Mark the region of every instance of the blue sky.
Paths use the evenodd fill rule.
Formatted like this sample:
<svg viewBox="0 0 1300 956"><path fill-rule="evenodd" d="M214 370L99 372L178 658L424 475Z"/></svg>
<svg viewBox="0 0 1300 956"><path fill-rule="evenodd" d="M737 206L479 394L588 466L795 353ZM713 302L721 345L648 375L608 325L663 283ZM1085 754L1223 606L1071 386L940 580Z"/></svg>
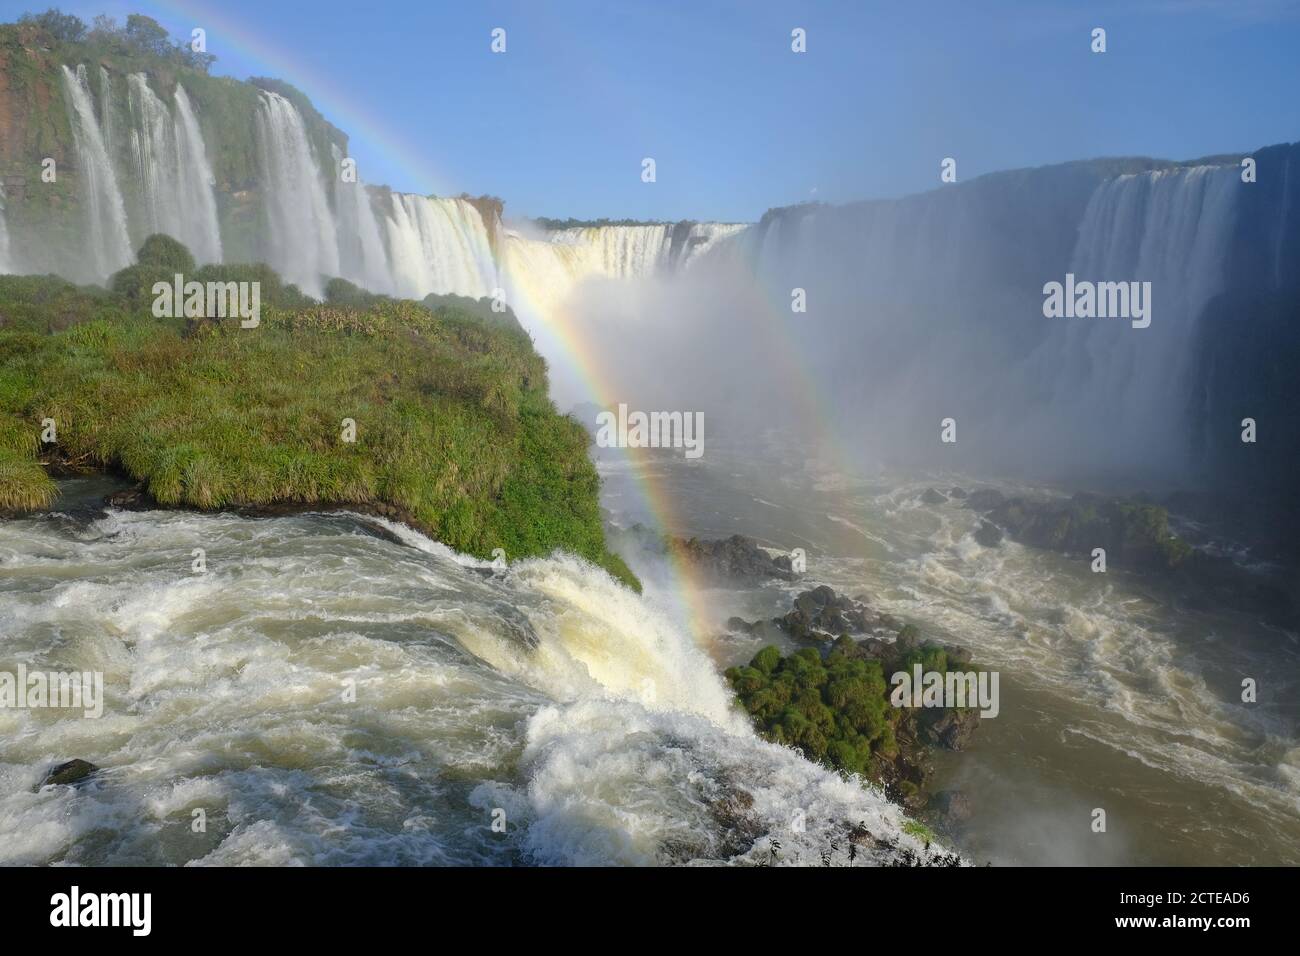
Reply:
<svg viewBox="0 0 1300 956"><path fill-rule="evenodd" d="M523 2L384 0L101 2L73 0L58 5L77 15L147 13L180 35L203 25L220 74L280 76L301 87L353 140L351 150L366 180L420 192L496 194L515 215L753 220L769 207L812 199L834 202L907 194L937 186L941 158L955 156L960 180L1001 169L1107 155L1150 155L1179 159L1300 140L1300 0L1124 0L1120 2L764 2L760 0L527 0ZM1 1L7 21L50 0ZM493 27L507 30L507 53L493 54L489 47ZM807 29L808 53L791 53L790 30ZM1090 52L1090 31L1106 28L1108 52ZM641 182L641 159L657 162L657 183Z"/></svg>

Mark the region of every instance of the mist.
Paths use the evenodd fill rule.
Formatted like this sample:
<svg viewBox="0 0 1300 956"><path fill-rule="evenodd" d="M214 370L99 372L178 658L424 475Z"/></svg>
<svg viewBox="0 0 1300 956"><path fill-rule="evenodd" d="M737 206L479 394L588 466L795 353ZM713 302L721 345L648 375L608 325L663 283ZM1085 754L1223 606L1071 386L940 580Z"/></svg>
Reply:
<svg viewBox="0 0 1300 956"><path fill-rule="evenodd" d="M633 281L587 281L573 290L564 317L612 383L611 402L645 410L705 411L709 441L726 446L777 429L792 445L864 468L943 470L1058 480L1069 477L1158 480L1184 474L1192 457L1185 415L1192 391L1200 315L1225 282L1224 259L1235 221L1236 170L1226 166L1145 168L1104 179L1103 165L1084 163L990 176L897 201L866 202L837 207L810 204L771 211L755 226L719 242L685 268ZM1044 287L1071 277L1095 283L1149 283L1151 324L1126 316L1046 317ZM555 390L562 407L581 391L561 370Z"/></svg>

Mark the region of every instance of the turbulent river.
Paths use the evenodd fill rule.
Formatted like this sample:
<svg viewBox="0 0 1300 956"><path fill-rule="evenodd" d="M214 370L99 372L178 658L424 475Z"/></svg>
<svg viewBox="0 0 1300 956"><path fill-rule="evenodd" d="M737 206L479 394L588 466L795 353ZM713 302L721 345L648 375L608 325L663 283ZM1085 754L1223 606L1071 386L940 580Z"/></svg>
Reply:
<svg viewBox="0 0 1300 956"><path fill-rule="evenodd" d="M102 671L107 701L99 719L60 709L0 710L0 862L27 864L634 864L770 860L775 848L778 862L816 862L833 842L844 862L851 827L911 846L900 812L877 795L755 737L731 709L722 678L679 626L597 570L565 557L520 561L501 572L402 528L339 514L264 519L179 512L103 512L94 506L108 488L103 480L65 482L60 514L0 522L0 670ZM50 765L71 758L89 759L103 770L77 787L39 787ZM205 549L206 573L193 572L193 549ZM869 863L875 850L863 848L855 862Z"/></svg>
<svg viewBox="0 0 1300 956"><path fill-rule="evenodd" d="M0 860L6 863L241 864L621 864L748 862L818 863L831 846L844 865L853 827L913 847L900 811L876 794L754 736L732 710L719 669L753 654L751 638L725 632L726 617L781 614L802 584L700 592L684 603L678 580L643 552L629 554L647 586L644 599L614 585L604 574L563 556L514 562L505 570L465 557L400 526L342 513L259 519L180 512L124 512L99 508L109 480L70 480L55 514L0 522L0 670L102 671L107 701L100 719L58 709L0 710ZM808 575L918 624L925 635L964 644L1001 673L1001 714L982 722L971 750L938 756L937 786L964 790L974 816L953 838L971 861L1002 863L1300 863L1300 761L1294 709L1234 705L1239 673L1258 675L1280 699L1297 699L1298 639L1245 619L1177 610L1121 574L1093 575L1078 562L1020 548L983 549L970 537L978 519L956 503L927 507L918 496L930 483L851 482L831 472L774 470L712 454L710 464L602 462L605 506L623 526L648 517L637 488L647 477L673 493L678 531L712 536L744 532L775 548L808 550ZM85 758L103 769L77 787L39 787L51 764ZM1107 809L1108 833L1091 833L1091 808ZM205 549L206 573L193 572L194 548ZM688 602L705 608L702 622L681 611ZM878 862L865 846L854 863Z"/></svg>
<svg viewBox="0 0 1300 956"><path fill-rule="evenodd" d="M723 666L746 660L757 648L750 636L727 633L723 623L732 614L751 620L788 612L793 596L813 583L828 583L918 626L924 637L967 646L978 662L1000 672L1001 713L982 721L968 752L937 754L933 789L956 788L967 794L972 817L957 835L957 845L974 861L1001 864L1296 864L1300 852L1300 637L1231 611L1189 610L1174 597L1120 572L1092 573L1087 559L1055 555L1006 541L996 549L983 548L972 538L980 519L957 500L931 507L920 500L927 487L990 487L952 474L908 481L850 479L826 464L727 457L711 446L706 467L666 459L635 468L613 459L605 464L607 506L628 521L649 521L635 489L646 480L671 491L677 533L714 537L743 533L774 549L805 548L809 567L804 581L742 591L708 590L697 602L716 615L704 630L716 635L710 652ZM648 583L647 600L672 605L670 582L643 559L632 564ZM1247 675L1268 686L1268 701L1244 706L1239 681ZM1093 808L1107 810L1107 833L1092 833ZM1052 493L1047 489L998 485L1005 493Z"/></svg>

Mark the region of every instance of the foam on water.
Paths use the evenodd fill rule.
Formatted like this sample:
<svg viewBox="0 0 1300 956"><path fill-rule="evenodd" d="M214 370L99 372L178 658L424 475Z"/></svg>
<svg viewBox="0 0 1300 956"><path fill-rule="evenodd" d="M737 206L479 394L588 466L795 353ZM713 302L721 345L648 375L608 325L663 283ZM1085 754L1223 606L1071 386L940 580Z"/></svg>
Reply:
<svg viewBox="0 0 1300 956"><path fill-rule="evenodd" d="M734 711L717 671L681 630L599 569L563 554L495 569L401 527L377 521L403 545L371 533L357 516L310 516L270 519L111 511L93 522L37 517L0 523L0 556L4 561L0 667L100 670L106 679L104 716L96 721L54 710L0 710L0 859L8 863L334 864L758 862L769 855L769 834L782 842L779 861L814 863L833 841L845 861L850 829L857 825L914 847L898 810L875 793L756 738ZM37 787L50 764L75 757L91 760L104 770L79 788ZM194 547L206 549L207 573L191 573ZM507 812L507 834L490 830L496 807ZM207 833L191 832L194 810L206 813Z"/></svg>

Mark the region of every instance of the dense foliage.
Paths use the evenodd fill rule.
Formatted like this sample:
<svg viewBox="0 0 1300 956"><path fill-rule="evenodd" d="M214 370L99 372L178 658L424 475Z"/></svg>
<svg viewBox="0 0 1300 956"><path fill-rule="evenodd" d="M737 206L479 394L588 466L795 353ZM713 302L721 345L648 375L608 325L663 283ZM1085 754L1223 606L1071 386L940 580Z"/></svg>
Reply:
<svg viewBox="0 0 1300 956"><path fill-rule="evenodd" d="M803 648L783 657L776 646L763 647L747 665L728 669L725 673L741 704L763 737L797 748L808 757L843 771L874 777L872 762L876 755L887 761L899 756L899 733L905 721L922 720L913 709L890 707L888 677L898 671L910 671L918 663L924 672L946 673L950 667L947 652L940 644L918 643L915 627L907 624L900 632L891 657L869 659L849 636L838 637L824 658L817 648Z"/></svg>
<svg viewBox="0 0 1300 956"><path fill-rule="evenodd" d="M764 737L795 747L812 759L823 761L843 770L861 774L866 772L874 749L889 753L896 747L888 709L887 686L880 662L863 660L850 655L844 645L838 643L824 661L816 648L803 648L783 658L775 645L759 650L748 666L731 668L725 673L740 701Z"/></svg>
<svg viewBox="0 0 1300 956"><path fill-rule="evenodd" d="M185 247L151 238L139 263L114 276L111 291L76 287L56 277L0 276L0 510L44 508L57 492L43 465L64 462L115 468L140 481L159 503L208 509L247 504L392 505L427 533L459 550L486 557L500 546L510 559L561 549L578 553L636 587L625 565L606 550L598 505L598 476L587 454L588 436L574 420L558 414L547 396L546 365L522 332L489 326L475 315L448 305L431 310L416 302L382 299L365 308L317 303L298 294L264 265L207 267L186 278L266 279L260 327L244 330L238 322L153 317L147 295L148 270L170 272ZM56 443L40 440L45 418L57 425ZM355 421L356 442L343 439L343 419Z"/></svg>

